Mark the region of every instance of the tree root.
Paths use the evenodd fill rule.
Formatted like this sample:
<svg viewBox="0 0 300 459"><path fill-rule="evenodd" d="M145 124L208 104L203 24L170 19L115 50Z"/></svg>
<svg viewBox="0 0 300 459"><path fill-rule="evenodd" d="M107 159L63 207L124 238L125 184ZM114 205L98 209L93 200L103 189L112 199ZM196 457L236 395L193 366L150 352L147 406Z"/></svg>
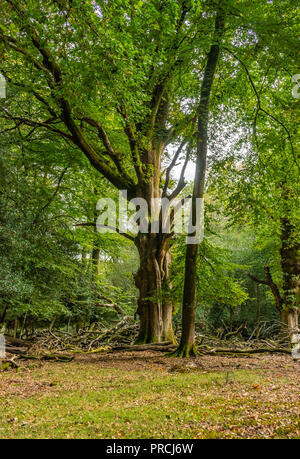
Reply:
<svg viewBox="0 0 300 459"><path fill-rule="evenodd" d="M117 346L113 347L112 350L113 352L124 351L155 351L162 351L164 352L174 350L175 345L170 342L172 341L169 341L165 342L161 342L150 344L131 345Z"/></svg>
<svg viewBox="0 0 300 459"><path fill-rule="evenodd" d="M192 346L186 345L179 345L179 347L173 351L168 353L167 356L170 357L179 357L183 358L196 357L199 355L196 349L196 347L194 343Z"/></svg>
<svg viewBox="0 0 300 459"><path fill-rule="evenodd" d="M270 348L244 349L216 348L210 348L206 345L196 347L195 345L189 348L186 346L180 346L176 348L174 345L169 342L164 343L118 346L111 348L111 352L128 351L134 352L137 351L147 351L167 352L167 357L180 357L184 358L191 357L198 357L206 355L217 355L240 356L246 357L254 354L263 353L282 353L291 355L291 350L286 348Z"/></svg>

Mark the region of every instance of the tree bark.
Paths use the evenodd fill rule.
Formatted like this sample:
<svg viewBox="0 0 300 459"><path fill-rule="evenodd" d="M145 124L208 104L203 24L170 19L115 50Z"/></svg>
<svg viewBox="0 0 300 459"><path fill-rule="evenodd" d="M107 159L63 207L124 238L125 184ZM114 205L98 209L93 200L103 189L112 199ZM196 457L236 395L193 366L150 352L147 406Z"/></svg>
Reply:
<svg viewBox="0 0 300 459"><path fill-rule="evenodd" d="M140 266L138 271L135 276L135 284L139 291L138 307L137 312L140 318L140 328L136 343L140 344L147 343L153 343L163 341L169 341L176 342L172 326L172 320L173 308L172 303L169 297L164 299L162 289L167 285L170 287L168 282L170 257L168 251L162 254L159 243L160 239L159 234L149 234L141 234L136 241L136 245L139 253L140 261Z"/></svg>

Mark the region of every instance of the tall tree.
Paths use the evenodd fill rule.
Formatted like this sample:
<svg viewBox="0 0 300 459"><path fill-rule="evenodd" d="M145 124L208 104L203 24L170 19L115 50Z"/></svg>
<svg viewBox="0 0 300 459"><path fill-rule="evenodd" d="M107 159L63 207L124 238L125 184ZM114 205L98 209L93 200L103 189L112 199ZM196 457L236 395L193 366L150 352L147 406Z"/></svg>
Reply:
<svg viewBox="0 0 300 459"><path fill-rule="evenodd" d="M225 11L220 5L216 14L215 25L215 30L211 47L207 57L207 61L203 78L200 97L197 137L197 147L196 166L191 208L191 220L194 227L199 224L197 200L204 199L206 168L208 135L209 103L212 87L217 64L220 52L221 39L224 33L225 19ZM196 352L194 339L195 329L195 302L196 280L197 257L199 241L187 244L186 251L185 272L182 313L182 333L179 348L172 354L184 357L196 356ZM196 229L192 236L196 237Z"/></svg>
<svg viewBox="0 0 300 459"><path fill-rule="evenodd" d="M174 189L170 190L169 175L162 192L163 171L161 167L162 159L170 145L181 144L168 169L169 174L188 138L196 115L196 106L191 102L187 108L184 100L192 99L198 84L194 73L201 65L206 39L210 32L213 19L213 5L187 1L113 2L108 5L106 1L63 2L33 0L20 2L5 0L6 9L1 19L0 33L2 61L1 70L9 84L19 88L19 95L12 99L8 96L2 115L9 129L23 129L24 135L32 136L36 130L47 130L81 150L95 169L120 190L127 190L128 198L141 197L146 201L150 210L152 198L168 197L174 199L184 187L184 172ZM140 256L140 267L135 277L136 285L140 292L138 311L140 318L139 343L173 339L172 324L172 302L161 302L161 288L168 287L169 245L171 234L159 233L138 233L133 240ZM20 109L20 98L27 103Z"/></svg>

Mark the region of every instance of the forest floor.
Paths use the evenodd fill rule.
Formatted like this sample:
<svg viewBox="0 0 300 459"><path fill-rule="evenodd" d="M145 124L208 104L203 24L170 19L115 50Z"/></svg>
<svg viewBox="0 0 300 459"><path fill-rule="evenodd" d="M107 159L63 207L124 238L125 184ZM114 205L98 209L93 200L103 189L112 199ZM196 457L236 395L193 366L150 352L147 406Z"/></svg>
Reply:
<svg viewBox="0 0 300 459"><path fill-rule="evenodd" d="M108 439L129 438L175 438L179 439L224 438L300 438L300 362L295 362L287 355L258 355L247 357L204 356L194 359L168 358L157 353L145 352L121 352L110 354L79 355L70 363L52 362L25 362L18 372L11 370L0 373L0 438L104 438Z"/></svg>

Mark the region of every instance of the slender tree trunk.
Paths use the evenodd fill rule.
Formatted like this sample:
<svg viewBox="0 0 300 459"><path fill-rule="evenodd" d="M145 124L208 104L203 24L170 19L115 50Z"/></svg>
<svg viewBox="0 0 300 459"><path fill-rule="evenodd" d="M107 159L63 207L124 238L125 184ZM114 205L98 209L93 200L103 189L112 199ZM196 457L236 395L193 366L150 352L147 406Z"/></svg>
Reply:
<svg viewBox="0 0 300 459"><path fill-rule="evenodd" d="M234 312L234 310L232 306L230 304L229 309L229 332L231 333L233 330Z"/></svg>
<svg viewBox="0 0 300 459"><path fill-rule="evenodd" d="M94 211L94 221L95 225L94 230L94 240L92 254L92 261L94 268L95 277L96 283L99 281L100 271L100 251L99 244L97 236L97 230L96 226L97 218L98 217L96 209ZM95 196L97 196L98 192L97 188L95 187L93 191Z"/></svg>
<svg viewBox="0 0 300 459"><path fill-rule="evenodd" d="M27 315L27 311L24 316L20 331L19 336L21 339L22 337L23 331L25 327L26 323Z"/></svg>
<svg viewBox="0 0 300 459"><path fill-rule="evenodd" d="M4 324L6 317L8 306L5 306L0 318L0 325L3 324Z"/></svg>
<svg viewBox="0 0 300 459"><path fill-rule="evenodd" d="M197 253L198 245L187 245L185 264L185 275L183 299L182 318L182 332L180 344L174 355L182 357L196 356L195 339L195 301L196 279Z"/></svg>
<svg viewBox="0 0 300 459"><path fill-rule="evenodd" d="M49 331L52 331L53 328L56 320L56 317L54 317L51 322L49 327Z"/></svg>
<svg viewBox="0 0 300 459"><path fill-rule="evenodd" d="M285 218L281 218L281 241L282 243L280 252L281 258L281 264L283 276L283 293L282 298L283 308L281 312L281 321L290 334L297 331L299 329L298 320L298 315L300 306L299 302L300 298L300 244L295 240L296 236L295 234L296 228Z"/></svg>
<svg viewBox="0 0 300 459"><path fill-rule="evenodd" d="M175 335L173 329L172 321L174 309L172 298L172 285L169 278L169 268L171 261L171 255L169 250L163 251L163 256L161 261L159 264L162 268L162 276L163 280L162 285L163 292L162 301L162 341L170 341L175 344L177 343Z"/></svg>
<svg viewBox="0 0 300 459"><path fill-rule="evenodd" d="M161 341L170 341L174 344L178 344L173 330L173 326L172 322L174 309L172 300L170 299L166 299L168 300L163 300L162 307L162 332Z"/></svg>
<svg viewBox="0 0 300 459"><path fill-rule="evenodd" d="M204 197L206 167L207 151L208 129L209 101L215 72L220 50L219 45L224 29L224 13L220 8L216 17L214 38L208 56L200 96L197 141L197 152L196 167L192 200L191 221L194 226L197 222L197 218L196 213L197 209L196 200ZM187 244L186 251L184 288L182 314L182 334L180 344L178 348L172 355L184 357L196 356L195 341L195 301L197 255L199 242L192 244Z"/></svg>
<svg viewBox="0 0 300 459"><path fill-rule="evenodd" d="M16 338L17 338L17 332L19 323L18 318L15 318L14 323L14 328L13 337Z"/></svg>
<svg viewBox="0 0 300 459"><path fill-rule="evenodd" d="M92 260L94 268L95 276L95 277L97 281L100 275L100 249L97 247L93 247L92 254Z"/></svg>
<svg viewBox="0 0 300 459"><path fill-rule="evenodd" d="M261 318L261 302L260 293L259 284L256 284L257 302L257 306L256 323L256 339L260 338L259 337L259 329Z"/></svg>

